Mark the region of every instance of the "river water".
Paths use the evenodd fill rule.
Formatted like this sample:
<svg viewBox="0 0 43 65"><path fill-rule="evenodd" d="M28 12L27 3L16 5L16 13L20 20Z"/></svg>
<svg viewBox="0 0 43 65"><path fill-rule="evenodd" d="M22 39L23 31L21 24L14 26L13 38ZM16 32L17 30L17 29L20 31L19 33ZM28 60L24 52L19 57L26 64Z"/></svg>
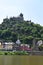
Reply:
<svg viewBox="0 0 43 65"><path fill-rule="evenodd" d="M14 55L15 56L9 55L0 55L0 65L43 65L43 56L30 56L22 55L24 56Z"/></svg>

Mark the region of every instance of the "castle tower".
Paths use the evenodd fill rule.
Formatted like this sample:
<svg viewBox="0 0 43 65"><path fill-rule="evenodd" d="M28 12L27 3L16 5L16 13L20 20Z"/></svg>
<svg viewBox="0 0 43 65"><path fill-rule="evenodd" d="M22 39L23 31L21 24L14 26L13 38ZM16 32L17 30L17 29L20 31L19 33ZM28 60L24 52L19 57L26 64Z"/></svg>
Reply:
<svg viewBox="0 0 43 65"><path fill-rule="evenodd" d="M20 13L19 18L22 22L24 19L23 15L24 14Z"/></svg>

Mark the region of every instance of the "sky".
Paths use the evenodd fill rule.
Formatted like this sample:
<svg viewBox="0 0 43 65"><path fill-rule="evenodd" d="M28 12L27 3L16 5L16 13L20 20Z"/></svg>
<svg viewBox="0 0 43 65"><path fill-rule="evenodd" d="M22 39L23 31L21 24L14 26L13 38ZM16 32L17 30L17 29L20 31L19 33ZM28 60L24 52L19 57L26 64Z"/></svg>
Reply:
<svg viewBox="0 0 43 65"><path fill-rule="evenodd" d="M23 13L25 21L26 20L30 20L35 23L37 23L43 26L43 0L0 0L0 25L2 23L4 18L8 17L8 18L13 16L17 16L21 13Z"/></svg>

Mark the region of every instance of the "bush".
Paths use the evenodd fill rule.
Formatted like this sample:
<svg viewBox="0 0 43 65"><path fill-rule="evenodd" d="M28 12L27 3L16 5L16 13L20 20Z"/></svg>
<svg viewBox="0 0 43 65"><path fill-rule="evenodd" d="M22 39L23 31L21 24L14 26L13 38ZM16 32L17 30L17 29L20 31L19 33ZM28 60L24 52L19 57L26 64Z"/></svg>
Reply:
<svg viewBox="0 0 43 65"><path fill-rule="evenodd" d="M0 55L26 55L30 54L25 51L22 51L10 52L11 51L7 52L9 51L3 52L1 50Z"/></svg>
<svg viewBox="0 0 43 65"><path fill-rule="evenodd" d="M14 55L27 55L28 53L24 51L19 51L14 53L16 54Z"/></svg>
<svg viewBox="0 0 43 65"><path fill-rule="evenodd" d="M8 55L8 53L6 52L3 54Z"/></svg>
<svg viewBox="0 0 43 65"><path fill-rule="evenodd" d="M0 51L0 55L4 55L4 53Z"/></svg>

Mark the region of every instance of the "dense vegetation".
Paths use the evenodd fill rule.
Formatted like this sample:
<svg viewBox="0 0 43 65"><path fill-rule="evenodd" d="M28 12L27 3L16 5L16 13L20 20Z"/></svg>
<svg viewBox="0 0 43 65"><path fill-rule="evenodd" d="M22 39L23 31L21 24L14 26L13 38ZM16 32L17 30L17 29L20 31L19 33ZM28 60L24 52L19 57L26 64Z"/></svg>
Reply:
<svg viewBox="0 0 43 65"><path fill-rule="evenodd" d="M0 40L5 41L11 41L16 42L16 41L18 38L19 36L19 40L20 39L22 43L32 44L33 39L35 38L36 40L41 39L43 40L43 26L39 25L40 24L35 24L32 22L30 21L32 20L28 21L24 21L26 20L20 21L19 19L19 21L14 19L14 17L9 17L11 18L7 18L3 19L2 25L1 23L0 26Z"/></svg>
<svg viewBox="0 0 43 65"><path fill-rule="evenodd" d="M0 51L0 55L29 55L29 53L25 51L18 51L14 52L10 51L3 51L5 52Z"/></svg>

